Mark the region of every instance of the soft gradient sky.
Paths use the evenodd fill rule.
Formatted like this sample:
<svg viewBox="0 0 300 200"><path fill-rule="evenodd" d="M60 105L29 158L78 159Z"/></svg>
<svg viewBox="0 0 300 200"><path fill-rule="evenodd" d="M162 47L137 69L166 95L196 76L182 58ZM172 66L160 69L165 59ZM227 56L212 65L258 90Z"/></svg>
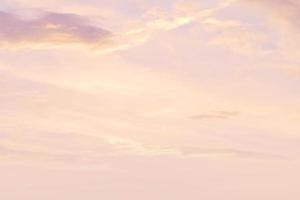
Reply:
<svg viewBox="0 0 300 200"><path fill-rule="evenodd" d="M0 199L7 200L166 200L283 200L300 200L300 0L58 0L0 0Z"/></svg>

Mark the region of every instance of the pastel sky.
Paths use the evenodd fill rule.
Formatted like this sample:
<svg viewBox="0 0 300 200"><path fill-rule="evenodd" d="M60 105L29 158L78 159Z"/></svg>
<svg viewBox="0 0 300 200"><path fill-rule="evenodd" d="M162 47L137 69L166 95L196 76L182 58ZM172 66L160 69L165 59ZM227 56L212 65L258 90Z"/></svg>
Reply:
<svg viewBox="0 0 300 200"><path fill-rule="evenodd" d="M7 200L218 200L300 200L300 0L58 0L0 0L0 199Z"/></svg>

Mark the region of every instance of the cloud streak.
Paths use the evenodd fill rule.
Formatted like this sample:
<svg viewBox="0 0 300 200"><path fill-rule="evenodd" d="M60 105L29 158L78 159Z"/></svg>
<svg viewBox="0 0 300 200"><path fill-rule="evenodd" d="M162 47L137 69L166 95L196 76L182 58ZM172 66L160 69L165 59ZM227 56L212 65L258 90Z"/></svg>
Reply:
<svg viewBox="0 0 300 200"><path fill-rule="evenodd" d="M96 165L103 164L103 158L121 157L125 155L130 156L147 156L145 157L169 156L181 158L198 157L204 157L220 159L233 159L237 158L248 159L258 159L277 160L286 159L286 157L281 155L252 151L229 148L216 147L184 146L167 146L147 144L132 140L115 137L96 137L80 134L81 141L93 139L98 142L94 143L103 147L97 149L97 151L89 150L91 151L61 152L44 151L36 149L37 150L22 147L22 145L14 144L0 144L0 159L13 162L18 161L26 162L30 160L39 163L47 162L48 163L59 163L67 165L81 163L87 165L91 164ZM69 138L72 140L72 133Z"/></svg>
<svg viewBox="0 0 300 200"><path fill-rule="evenodd" d="M205 114L193 115L188 118L191 119L200 120L211 119L228 119L232 117L236 116L240 113L237 112L223 111L218 111L218 112L211 114Z"/></svg>

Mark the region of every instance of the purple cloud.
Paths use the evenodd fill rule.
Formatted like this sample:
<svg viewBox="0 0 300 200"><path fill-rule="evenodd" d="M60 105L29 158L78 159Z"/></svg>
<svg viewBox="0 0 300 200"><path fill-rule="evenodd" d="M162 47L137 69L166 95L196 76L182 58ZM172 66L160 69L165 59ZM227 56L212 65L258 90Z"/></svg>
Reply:
<svg viewBox="0 0 300 200"><path fill-rule="evenodd" d="M29 20L25 20L11 13L5 12L0 11L0 43L22 43L26 42L39 43L52 43L56 44L73 43L84 43L91 44L104 42L111 34L110 32L106 30L96 26L90 24L89 20L81 16L73 14L54 13L50 12L45 13L40 17L35 19Z"/></svg>
<svg viewBox="0 0 300 200"><path fill-rule="evenodd" d="M268 9L273 13L282 17L287 22L293 26L297 28L300 28L300 1L296 0L255 0L249 1L251 0L245 0L246 2L260 4L258 5L263 5L264 7Z"/></svg>

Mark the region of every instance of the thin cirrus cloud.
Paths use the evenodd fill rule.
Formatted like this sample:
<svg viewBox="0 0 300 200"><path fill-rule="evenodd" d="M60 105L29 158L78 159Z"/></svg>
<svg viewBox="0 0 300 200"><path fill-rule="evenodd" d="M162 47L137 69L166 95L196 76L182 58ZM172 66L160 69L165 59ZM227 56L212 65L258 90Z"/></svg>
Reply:
<svg viewBox="0 0 300 200"><path fill-rule="evenodd" d="M80 158L80 157L70 154L54 154L43 152L31 151L24 149L19 149L1 146L0 145L0 149L2 160L13 160L17 159L28 160L50 161L55 162L64 162L62 163L74 162L78 161Z"/></svg>
<svg viewBox="0 0 300 200"><path fill-rule="evenodd" d="M212 148L214 147L196 146L165 146L146 144L141 143L137 141L113 137L99 138L86 135L80 135L81 143L87 140L94 139L95 149L86 151L78 149L72 152L68 151L62 147L58 148L59 152L48 151L36 149L25 148L17 144L13 145L2 144L0 146L1 160L25 162L28 161L45 162L55 164L61 163L67 166L76 163L91 163L95 165L102 165L104 158L108 159L110 157L121 157L125 155L130 156L144 156L148 157L157 156L173 156L181 158L198 157L205 157L221 159L243 158L246 159L266 159L270 160L279 159L286 159L288 158L280 155L254 151L222 147ZM75 147L78 141L73 140ZM103 146L100 149L99 146Z"/></svg>
<svg viewBox="0 0 300 200"><path fill-rule="evenodd" d="M240 112L228 111L218 111L218 112L206 114L193 115L188 118L191 119L198 120L215 119L228 119L232 117L234 117L240 114L238 113Z"/></svg>
<svg viewBox="0 0 300 200"><path fill-rule="evenodd" d="M44 13L41 17L33 19L24 19L12 13L2 11L0 14L0 21L1 27L0 34L1 46L12 47L19 47L26 46L30 47L39 46L55 46L71 44L102 45L107 42L107 40L111 34L110 32L102 28L90 24L88 20L81 16L74 14L57 13L49 12Z"/></svg>

